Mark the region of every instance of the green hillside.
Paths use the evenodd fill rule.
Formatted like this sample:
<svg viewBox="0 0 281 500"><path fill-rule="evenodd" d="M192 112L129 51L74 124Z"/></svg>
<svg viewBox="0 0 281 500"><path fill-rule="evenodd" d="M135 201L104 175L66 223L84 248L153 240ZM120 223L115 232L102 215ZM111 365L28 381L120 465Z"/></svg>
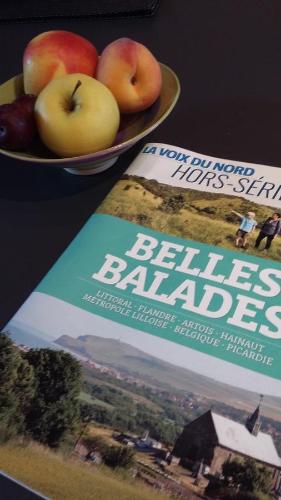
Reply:
<svg viewBox="0 0 281 500"><path fill-rule="evenodd" d="M105 338L92 335L87 335L74 338L67 335L64 335L55 341L58 344L99 363L119 369L123 373L134 374L143 380L147 383L164 389L190 392L209 399L222 402L246 411L250 411L256 405L257 399L257 395L251 392L235 387L232 387L191 371L171 364L154 357L136 348L118 340ZM280 399L267 396L264 405L264 415L281 421L280 404Z"/></svg>
<svg viewBox="0 0 281 500"><path fill-rule="evenodd" d="M135 403L144 405L150 409L158 412L163 410L160 406L146 397L143 396L133 391L124 388L119 385L118 387L122 394L132 399ZM95 372L92 370L84 367L83 374L83 380L88 383L92 385L97 385L108 388L116 389L116 384L108 382L104 377L97 378ZM92 398L88 393L82 392L80 395L80 400L90 404L105 404L104 402L96 398ZM113 405L106 403L106 404L108 408Z"/></svg>
<svg viewBox="0 0 281 500"><path fill-rule="evenodd" d="M95 406L99 406L103 408L112 409L113 409L113 406L112 405L97 398L91 397L90 394L87 393L83 391L81 391L79 397L79 399L82 403L95 404Z"/></svg>
<svg viewBox="0 0 281 500"><path fill-rule="evenodd" d="M116 185L99 208L99 213L107 213L156 230L182 238L195 240L204 243L220 246L232 250L237 250L234 243L235 235L240 223L240 219L232 211L245 214L249 211L255 211L259 229L265 219L269 217L277 208L262 205L258 205L243 198L213 193L209 193L161 184L156 181L133 176L125 175ZM281 237L275 239L268 255L262 253L263 243L260 250L253 249L258 230L249 238L249 244L248 253L277 260L281 260Z"/></svg>

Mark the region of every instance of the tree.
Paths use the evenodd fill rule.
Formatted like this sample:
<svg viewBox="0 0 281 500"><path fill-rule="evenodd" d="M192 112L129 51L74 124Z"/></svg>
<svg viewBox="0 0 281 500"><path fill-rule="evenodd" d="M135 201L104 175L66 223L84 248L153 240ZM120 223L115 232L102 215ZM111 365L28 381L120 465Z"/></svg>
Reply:
<svg viewBox="0 0 281 500"><path fill-rule="evenodd" d="M246 491L259 491L265 493L270 492L272 475L270 470L264 466L260 465L254 460L249 458L244 461L244 465L245 471L241 478L241 490Z"/></svg>
<svg viewBox="0 0 281 500"><path fill-rule="evenodd" d="M93 405L93 404L82 402L80 400L80 419L82 422L86 422L90 421L95 420L95 409Z"/></svg>
<svg viewBox="0 0 281 500"><path fill-rule="evenodd" d="M174 214L178 213L184 206L185 201L183 196L182 194L178 194L164 199L160 206L160 210L161 210L167 213Z"/></svg>
<svg viewBox="0 0 281 500"><path fill-rule="evenodd" d="M33 397L35 388L33 368L28 363L22 356L18 348L14 346L8 334L4 333L0 333L0 424L2 439L11 437L24 430L25 426L25 415L29 408Z"/></svg>
<svg viewBox="0 0 281 500"><path fill-rule="evenodd" d="M269 493L271 486L271 471L265 467L261 465L251 458L248 458L242 461L235 459L231 461L226 461L223 465L222 470L226 483L233 486L241 491L248 492L256 492Z"/></svg>
<svg viewBox="0 0 281 500"><path fill-rule="evenodd" d="M78 399L81 383L81 372L79 362L66 352L49 349L31 349L25 356L27 361L33 368L36 382L35 387L35 392L31 408L26 417L26 427L28 432L34 439L39 441L52 447L57 447L62 441L68 432L72 430L79 419L80 413L80 408Z"/></svg>
<svg viewBox="0 0 281 500"><path fill-rule="evenodd" d="M83 438L83 442L90 450L99 451L102 457L106 456L110 447L109 446L105 438L99 435L95 435L97 436L87 436Z"/></svg>
<svg viewBox="0 0 281 500"><path fill-rule="evenodd" d="M134 464L135 451L131 448L123 446L110 446L106 452L103 457L105 464L113 468L117 467L121 467L128 468L133 466Z"/></svg>

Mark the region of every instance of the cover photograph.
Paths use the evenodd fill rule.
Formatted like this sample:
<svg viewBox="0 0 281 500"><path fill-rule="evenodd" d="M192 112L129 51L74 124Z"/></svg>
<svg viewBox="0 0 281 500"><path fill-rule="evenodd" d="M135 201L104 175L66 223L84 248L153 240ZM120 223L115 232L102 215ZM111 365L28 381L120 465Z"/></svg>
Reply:
<svg viewBox="0 0 281 500"><path fill-rule="evenodd" d="M148 143L143 149L63 254L4 329L18 349L24 353L38 349L64 350L80 362L82 371L82 390L79 397L85 412L91 413L93 425L118 443L135 451L137 476L151 486L162 484L164 491L178 490L178 498L281 498L281 193L280 172L278 168L211 157L166 144ZM96 451L84 443L84 456ZM155 471L148 480L148 468Z"/></svg>

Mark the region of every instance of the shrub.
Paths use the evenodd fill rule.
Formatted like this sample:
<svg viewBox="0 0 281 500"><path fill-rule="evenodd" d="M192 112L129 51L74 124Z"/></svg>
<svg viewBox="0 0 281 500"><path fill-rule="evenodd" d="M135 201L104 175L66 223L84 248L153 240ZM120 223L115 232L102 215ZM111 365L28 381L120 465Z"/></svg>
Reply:
<svg viewBox="0 0 281 500"><path fill-rule="evenodd" d="M105 464L113 468L120 467L128 468L133 466L135 461L134 459L135 453L132 448L115 446L110 446L106 453L103 457Z"/></svg>

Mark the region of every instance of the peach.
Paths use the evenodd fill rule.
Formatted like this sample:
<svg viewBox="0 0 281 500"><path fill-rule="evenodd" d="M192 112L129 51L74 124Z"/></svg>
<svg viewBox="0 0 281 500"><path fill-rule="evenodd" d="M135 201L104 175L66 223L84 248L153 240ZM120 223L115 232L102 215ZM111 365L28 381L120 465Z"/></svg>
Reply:
<svg viewBox="0 0 281 500"><path fill-rule="evenodd" d="M108 45L101 54L98 64L96 78L108 87L115 97L122 113L132 113L144 110L154 103L160 94L162 81L160 65L151 52L142 44L128 38L121 38Z"/></svg>
<svg viewBox="0 0 281 500"><path fill-rule="evenodd" d="M74 33L66 31L49 31L40 34L31 40L26 47L24 52L23 59L24 91L28 94L38 95L43 88L53 79L60 76L71 73L81 73L94 77L98 59L97 49L86 39Z"/></svg>

